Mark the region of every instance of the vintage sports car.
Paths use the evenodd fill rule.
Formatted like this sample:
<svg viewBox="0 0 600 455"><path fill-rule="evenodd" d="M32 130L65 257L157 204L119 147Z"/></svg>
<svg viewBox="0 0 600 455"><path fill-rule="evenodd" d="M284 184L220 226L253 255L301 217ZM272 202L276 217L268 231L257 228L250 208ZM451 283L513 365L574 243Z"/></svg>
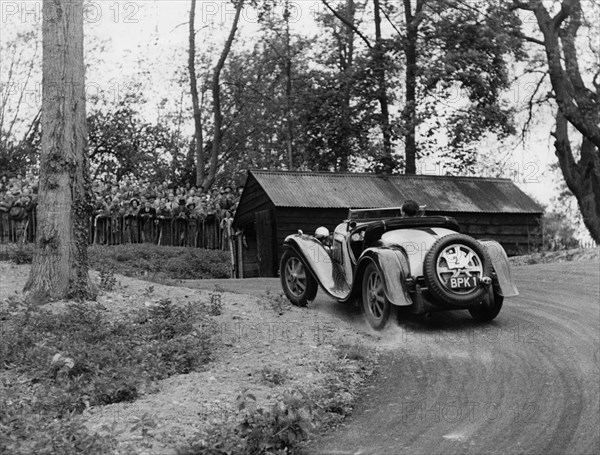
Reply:
<svg viewBox="0 0 600 455"><path fill-rule="evenodd" d="M400 208L384 209L350 210L348 219L335 228L331 244L327 239L328 229L321 227L316 232L317 237L300 232L286 237L280 265L280 274L283 290L293 305L304 306L314 299L319 286L332 297L342 303L362 301L362 307L367 320L374 329L383 329L395 308L404 307L409 311L419 314L448 310L468 310L475 320L490 321L500 313L504 298L519 295L511 275L508 259L503 247L495 240L478 240L460 233L460 227L453 218L438 216L402 218L398 216Z"/></svg>

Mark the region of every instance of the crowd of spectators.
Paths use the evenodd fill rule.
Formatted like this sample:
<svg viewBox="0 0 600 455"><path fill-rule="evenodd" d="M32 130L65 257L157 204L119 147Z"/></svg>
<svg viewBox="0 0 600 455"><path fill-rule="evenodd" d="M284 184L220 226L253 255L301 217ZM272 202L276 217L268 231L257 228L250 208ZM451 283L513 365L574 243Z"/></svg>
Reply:
<svg viewBox="0 0 600 455"><path fill-rule="evenodd" d="M94 241L98 243L127 243L150 242L167 245L184 245L215 249L216 248L228 249L232 234L231 226L243 187L230 185L214 187L208 192L189 183L184 186L173 187L166 184L154 184L136 181L132 179L125 179L119 182L107 183L96 181L92 184L95 197ZM110 228L105 227L109 219Z"/></svg>
<svg viewBox="0 0 600 455"><path fill-rule="evenodd" d="M8 177L4 175L0 177L0 235L3 241L7 239L13 240L24 239L28 230L32 231L33 226L30 227L30 222L33 217L37 203L37 191L38 187L37 180L33 175L27 174L28 175Z"/></svg>
<svg viewBox="0 0 600 455"><path fill-rule="evenodd" d="M231 226L243 187L226 184L207 192L189 183L184 186L173 186L166 184L155 184L130 178L125 178L117 182L93 181L92 186L94 201L93 214L90 224L90 240L95 243L110 244L150 242L166 245L183 245L199 247L229 249L232 234ZM15 177L0 177L0 214L3 238L8 236L9 224L13 230L17 225L22 234L33 214L37 203L37 180L31 174Z"/></svg>

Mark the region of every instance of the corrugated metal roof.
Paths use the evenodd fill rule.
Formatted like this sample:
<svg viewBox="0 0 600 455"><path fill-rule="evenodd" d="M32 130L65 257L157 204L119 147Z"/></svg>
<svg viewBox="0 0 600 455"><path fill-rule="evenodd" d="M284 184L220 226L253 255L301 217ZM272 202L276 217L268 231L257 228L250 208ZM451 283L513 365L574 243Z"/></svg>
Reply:
<svg viewBox="0 0 600 455"><path fill-rule="evenodd" d="M281 207L324 208L367 208L400 206L405 199L414 199L421 205L427 205L426 211L490 213L500 212L509 213L542 213L542 209L534 200L522 191L510 179L439 176L419 175L404 175L382 176L371 174L348 173L263 171L250 171L275 205Z"/></svg>

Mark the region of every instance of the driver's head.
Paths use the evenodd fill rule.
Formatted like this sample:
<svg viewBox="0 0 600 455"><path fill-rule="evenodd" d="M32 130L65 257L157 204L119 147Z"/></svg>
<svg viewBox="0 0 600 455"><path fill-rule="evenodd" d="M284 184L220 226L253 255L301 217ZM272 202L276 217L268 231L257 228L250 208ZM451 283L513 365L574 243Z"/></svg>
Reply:
<svg viewBox="0 0 600 455"><path fill-rule="evenodd" d="M317 228L315 232L315 236L319 241L323 241L328 239L330 234L328 229L326 227L320 226L322 227Z"/></svg>
<svg viewBox="0 0 600 455"><path fill-rule="evenodd" d="M412 200L407 200L402 204L401 209L402 216L409 217L414 217L418 214L420 209L419 205L416 201Z"/></svg>

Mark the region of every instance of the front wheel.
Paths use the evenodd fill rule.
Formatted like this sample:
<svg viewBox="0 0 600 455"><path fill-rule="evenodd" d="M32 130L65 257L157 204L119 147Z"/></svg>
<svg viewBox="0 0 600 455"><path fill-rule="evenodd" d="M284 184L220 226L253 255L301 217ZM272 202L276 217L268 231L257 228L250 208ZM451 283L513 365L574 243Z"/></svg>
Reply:
<svg viewBox="0 0 600 455"><path fill-rule="evenodd" d="M293 305L300 306L306 306L308 302L314 300L318 289L317 281L307 269L303 261L295 251L288 249L283 252L280 264L280 274L281 282L284 292Z"/></svg>
<svg viewBox="0 0 600 455"><path fill-rule="evenodd" d="M366 268L363 276L362 287L362 299L363 307L366 319L373 329L380 330L384 328L390 316L392 308L392 304L385 295L384 284L382 275L378 268L375 264L371 263Z"/></svg>
<svg viewBox="0 0 600 455"><path fill-rule="evenodd" d="M482 303L481 307L477 307L469 309L469 313L471 314L472 318L479 322L488 322L494 319L499 313L502 307L503 303L504 297L500 295L493 291L493 296L490 296L491 301L488 303L486 302Z"/></svg>

